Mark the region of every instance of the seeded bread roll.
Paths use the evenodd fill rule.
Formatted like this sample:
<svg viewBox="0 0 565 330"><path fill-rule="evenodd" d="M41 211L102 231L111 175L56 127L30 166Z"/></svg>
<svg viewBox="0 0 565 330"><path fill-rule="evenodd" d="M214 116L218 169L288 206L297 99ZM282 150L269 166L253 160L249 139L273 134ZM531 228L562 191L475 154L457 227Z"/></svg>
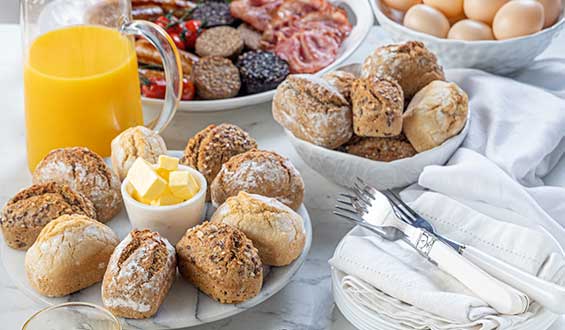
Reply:
<svg viewBox="0 0 565 330"><path fill-rule="evenodd" d="M257 250L249 239L238 229L227 224L206 222L188 230L176 246L178 258L179 271L184 278L206 294L221 303L230 304L243 302L256 296L261 290L263 279L263 272L262 263Z"/></svg>
<svg viewBox="0 0 565 330"><path fill-rule="evenodd" d="M100 156L86 148L80 147L65 148L56 149L50 152L37 166L33 174L33 182L37 184L53 181L62 184L66 184L73 190L81 193L94 204L99 221L104 222L108 221L121 210L122 204L122 199L120 191L120 181L114 172L108 167Z"/></svg>
<svg viewBox="0 0 565 330"><path fill-rule="evenodd" d="M110 310L113 314L119 317L141 319L153 316L158 310L170 290L176 275L176 253L174 247L164 238L154 231L146 230L133 230L126 237L115 249L110 259L102 284L102 299L104 306Z"/></svg>
<svg viewBox="0 0 565 330"><path fill-rule="evenodd" d="M115 233L106 225L85 216L76 215L64 215L48 223L41 232L36 241L25 254L25 269L30 285L43 296L56 297L64 296L88 287L102 280L110 257L119 240Z"/></svg>
<svg viewBox="0 0 565 330"><path fill-rule="evenodd" d="M352 113L348 101L341 95L337 89L321 78L308 75L290 75L277 89L273 100L272 109L274 119L298 138L326 148L335 149L349 140L353 134L352 123Z"/></svg>
<svg viewBox="0 0 565 330"><path fill-rule="evenodd" d="M79 214L96 219L96 211L92 202L79 193L74 191L66 185L59 184L54 182L33 185L19 192L5 205L2 211L1 223L4 239L7 245L15 249L26 250L32 245L43 228L51 221L56 219L62 215Z"/></svg>
<svg viewBox="0 0 565 330"><path fill-rule="evenodd" d="M236 196L240 191L271 197L276 199L295 210L302 204L304 195L304 183L302 178L292 163L286 158L274 152L257 150L253 150L233 157L223 165L221 170L213 181L211 188L211 192L212 202L216 207L224 203L226 199L232 196Z"/></svg>
<svg viewBox="0 0 565 330"><path fill-rule="evenodd" d="M400 86L396 81L385 78L370 78L366 79L358 79L353 84L351 93L353 116L353 123L354 133L359 136L376 137L383 137L396 136L400 134L402 129L402 116L404 109L404 99L403 92Z"/></svg>
<svg viewBox="0 0 565 330"><path fill-rule="evenodd" d="M403 90L405 99L408 101L421 89L432 81L445 79L443 69L437 62L436 56L426 48L422 42L410 41L406 43L397 45L389 45L377 48L372 54L365 59L362 68L362 77L367 78L383 78L390 77L398 82Z"/></svg>
<svg viewBox="0 0 565 330"><path fill-rule="evenodd" d="M393 137L363 137L355 136L346 144L340 148L341 151L377 161L388 162L400 159L414 156L417 152L403 134Z"/></svg>
<svg viewBox="0 0 565 330"><path fill-rule="evenodd" d="M229 224L241 230L251 240L256 248L263 263L267 265L278 266L286 266L295 260L301 254L305 244L305 234L304 221L300 215L275 199L244 192L240 192L237 196L230 197L219 207L211 218L211 222Z"/></svg>
<svg viewBox="0 0 565 330"><path fill-rule="evenodd" d="M205 176L209 187L224 163L234 156L256 148L257 144L255 140L249 136L249 134L237 126L230 124L224 123L219 125L210 125L198 133L188 141L183 157L181 159L182 164L195 168ZM210 194L208 191L207 196L207 200L209 200Z"/></svg>
<svg viewBox="0 0 565 330"><path fill-rule="evenodd" d="M418 152L426 151L440 145L448 139L457 134L462 130L466 123L468 111L468 97L466 93L454 83L449 83L442 81L433 81L414 96L407 109L404 115L404 123L403 130L410 142Z"/></svg>
<svg viewBox="0 0 565 330"><path fill-rule="evenodd" d="M127 129L112 140L111 145L111 152L112 168L121 180L124 180L130 168L135 160L139 157L153 164L157 163L159 155L163 155L167 153L167 148L163 139L158 133L143 126L138 126Z"/></svg>
<svg viewBox="0 0 565 330"><path fill-rule="evenodd" d="M349 102L351 103L351 91L353 83L356 79L355 74L345 71L338 70L336 71L330 72L324 75L323 78L325 80L331 85L335 87L345 98Z"/></svg>

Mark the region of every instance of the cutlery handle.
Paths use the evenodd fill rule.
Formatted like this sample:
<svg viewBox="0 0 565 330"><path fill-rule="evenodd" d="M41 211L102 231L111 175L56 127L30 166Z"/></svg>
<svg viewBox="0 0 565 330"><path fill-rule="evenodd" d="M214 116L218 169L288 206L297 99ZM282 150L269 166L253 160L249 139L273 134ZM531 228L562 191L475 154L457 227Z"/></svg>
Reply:
<svg viewBox="0 0 565 330"><path fill-rule="evenodd" d="M470 246L466 246L463 250L462 255L481 268L498 279L527 294L531 299L536 301L550 311L559 314L565 314L565 287L556 284L542 279L523 271L516 267L511 265Z"/></svg>
<svg viewBox="0 0 565 330"><path fill-rule="evenodd" d="M507 314L511 315L520 314L527 310L529 303L528 297L515 289L493 277L483 270L465 258L452 248L446 244L437 239L431 234L424 231L422 235L426 239L430 240L426 251L429 258L438 265L438 267L454 277L497 311L502 314ZM423 241L421 238L418 244Z"/></svg>

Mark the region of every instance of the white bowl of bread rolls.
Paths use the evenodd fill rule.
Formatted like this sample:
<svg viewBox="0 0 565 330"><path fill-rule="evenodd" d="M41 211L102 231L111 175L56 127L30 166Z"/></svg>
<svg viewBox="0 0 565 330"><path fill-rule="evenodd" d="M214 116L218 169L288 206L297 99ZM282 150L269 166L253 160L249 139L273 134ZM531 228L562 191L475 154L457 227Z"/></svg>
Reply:
<svg viewBox="0 0 565 330"><path fill-rule="evenodd" d="M278 87L273 102L273 115L276 121L284 127L291 143L297 152L309 166L337 184L348 186L358 176L380 189L387 189L407 186L417 181L419 175L427 165L443 165L463 142L468 131L470 115L467 94L454 83L445 81L443 69L437 62L437 57L419 42L409 43L379 47L360 64L349 65L320 78L308 75L292 75Z"/></svg>
<svg viewBox="0 0 565 330"><path fill-rule="evenodd" d="M369 0L379 24L388 31L395 42L404 42L410 40L419 40L439 56L441 64L447 68L460 67L475 68L497 74L509 74L526 67L540 54L544 51L564 27L563 0L407 0Z"/></svg>

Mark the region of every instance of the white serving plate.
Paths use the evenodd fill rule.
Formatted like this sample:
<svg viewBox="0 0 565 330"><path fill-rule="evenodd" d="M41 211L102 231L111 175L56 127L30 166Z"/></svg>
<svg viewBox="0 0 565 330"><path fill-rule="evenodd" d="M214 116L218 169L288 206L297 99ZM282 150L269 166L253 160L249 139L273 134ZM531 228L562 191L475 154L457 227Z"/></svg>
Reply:
<svg viewBox="0 0 565 330"><path fill-rule="evenodd" d="M345 318L356 327L361 330L404 330L407 328L401 328L396 324L392 324L381 318L377 314L365 307L354 303L344 292L340 284L346 274L332 267L331 269L332 290L335 302ZM561 317L543 308L540 313L520 325L513 327L505 327L496 330L547 330ZM358 226L347 233L338 245L338 249L342 244L344 239L358 229Z"/></svg>
<svg viewBox="0 0 565 330"><path fill-rule="evenodd" d="M441 64L447 68L475 68L497 74L509 74L525 67L532 63L535 58L544 51L563 28L565 24L565 17L562 13L558 21L552 26L532 35L501 41L468 41L444 39L412 30L394 21L382 12L381 0L368 0L379 24L389 33L394 41L399 43L411 40L417 40L422 42L437 55Z"/></svg>
<svg viewBox="0 0 565 330"><path fill-rule="evenodd" d="M355 50L361 45L373 25L374 20L370 5L364 0L336 0L331 2L341 6L347 9L353 28L350 34L342 45L337 59L332 64L315 74L321 75L332 70L343 62L352 55ZM203 100L181 101L178 110L197 112L212 112L228 110L267 102L272 100L275 90L271 90L262 93L225 99L215 100ZM158 107L162 106L164 100L142 97L143 104L147 106Z"/></svg>
<svg viewBox="0 0 565 330"><path fill-rule="evenodd" d="M306 240L304 249L299 258L289 265L284 267L270 267L264 274L264 284L259 295L243 303L237 304L221 304L213 300L186 281L177 272L177 277L168 295L156 315L151 318L143 320L121 319L123 329L141 329L145 330L176 329L200 325L229 317L242 312L261 303L275 294L287 285L303 264L309 252L312 241L312 226L307 209L302 205L297 212L303 217L306 233ZM28 282L24 267L25 251L14 250L3 244L1 258L8 275L20 290L35 301L45 306L74 301L87 302L102 306L101 295L101 282L88 288L65 297L55 298L45 297L35 292ZM122 240L130 232L131 228L127 215L124 208L114 219L107 223ZM214 209L211 204L207 204L207 209L202 219L210 219ZM182 155L182 151L170 151L171 155L177 157Z"/></svg>

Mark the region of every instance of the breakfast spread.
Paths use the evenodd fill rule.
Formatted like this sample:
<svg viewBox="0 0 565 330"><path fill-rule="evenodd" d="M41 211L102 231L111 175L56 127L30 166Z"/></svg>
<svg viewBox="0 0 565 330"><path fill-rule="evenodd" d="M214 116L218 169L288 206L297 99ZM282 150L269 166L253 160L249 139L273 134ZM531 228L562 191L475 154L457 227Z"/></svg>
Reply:
<svg viewBox="0 0 565 330"><path fill-rule="evenodd" d="M28 279L32 287L44 296L53 297L64 296L88 287L102 280L105 271L112 252L119 242L118 237L109 227L93 219L82 215L74 214L70 215L64 215L48 223L41 231L34 244L30 247L25 256L25 268Z"/></svg>
<svg viewBox="0 0 565 330"><path fill-rule="evenodd" d="M102 286L102 302L115 316L138 319L151 317L155 314L166 297L175 279L177 262L175 249L168 241L157 233L146 230L133 230L114 249L104 274Z"/></svg>
<svg viewBox="0 0 565 330"><path fill-rule="evenodd" d="M344 41L353 29L345 11L326 0L307 1L303 0L265 0L261 1L235 0L230 2L214 1L159 1L133 0L133 18L151 20L165 29L179 50L186 88L182 96L182 100L203 99L222 99L259 93L274 89L290 73L315 73L334 62ZM138 40L135 45L140 65L141 89L144 96L154 98L165 98L165 79L161 68L162 64L158 51L145 40ZM108 10L101 10L95 5L89 16L91 21L106 20ZM194 73L199 66L199 77ZM203 79L204 72L211 76ZM229 64L237 64L237 68Z"/></svg>
<svg viewBox="0 0 565 330"><path fill-rule="evenodd" d="M223 223L216 223L206 222L188 230L176 247L178 259L178 269L183 278L194 285L209 296L221 303L229 304L242 302L254 297L260 292L263 282L263 266L257 250L250 239L239 229Z"/></svg>
<svg viewBox="0 0 565 330"><path fill-rule="evenodd" d="M437 57L424 47L423 43L411 41L404 44L379 47L364 60L358 76L350 72L338 71L319 78L307 75L291 75L278 87L274 97L272 110L274 119L296 137L313 144L378 161L388 162L413 156L438 146L461 131L466 123L468 115L468 96L454 83L446 83L442 67L437 63Z"/></svg>
<svg viewBox="0 0 565 330"><path fill-rule="evenodd" d="M229 197L216 211L210 220L213 223L224 223L235 227L242 231L253 243L256 248L263 263L267 265L278 266L286 266L296 259L302 252L305 244L305 232L303 220L295 211L275 199L240 191L236 196Z"/></svg>
<svg viewBox="0 0 565 330"><path fill-rule="evenodd" d="M413 0L409 1L401 0L383 0L384 6L383 11L393 20L413 30L421 32L440 38L474 41L479 40L503 40L530 35L549 27L556 23L562 11L562 0L512 0Z"/></svg>

